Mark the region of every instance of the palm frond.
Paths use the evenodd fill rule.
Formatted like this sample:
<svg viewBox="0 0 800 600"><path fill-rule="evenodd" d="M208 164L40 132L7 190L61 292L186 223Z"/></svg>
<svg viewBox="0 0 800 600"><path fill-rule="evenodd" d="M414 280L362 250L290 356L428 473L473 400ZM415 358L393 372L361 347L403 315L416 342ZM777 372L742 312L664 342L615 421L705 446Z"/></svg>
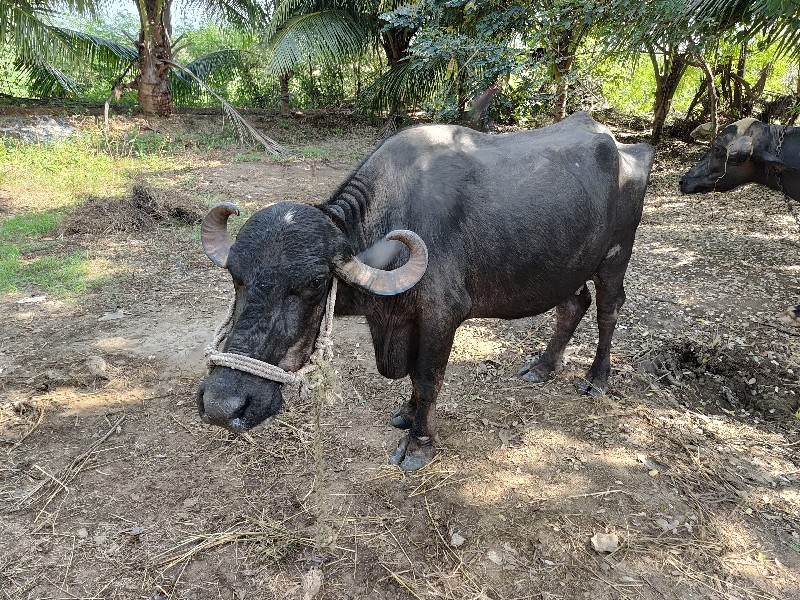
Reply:
<svg viewBox="0 0 800 600"><path fill-rule="evenodd" d="M194 97L201 89L200 81L207 83L215 82L222 83L230 80L252 66L255 57L251 54L235 49L224 49L219 51L206 54L185 65L181 68L170 73L170 86L176 101L185 102Z"/></svg>
<svg viewBox="0 0 800 600"><path fill-rule="evenodd" d="M376 20L378 15L385 11L381 6L380 0L278 0L263 36L266 44L273 44L280 31L293 19L304 14L334 12L339 11L348 13L354 16L369 16Z"/></svg>
<svg viewBox="0 0 800 600"><path fill-rule="evenodd" d="M372 112L391 111L400 106L410 107L418 106L423 102L434 98L448 86L447 76L448 62L442 56L432 60L404 62L394 67L379 77L362 92L359 103Z"/></svg>
<svg viewBox="0 0 800 600"><path fill-rule="evenodd" d="M269 12L271 12L270 2L258 2L258 0L186 0L185 5L199 10L213 20L231 25L237 29L244 31L262 31L267 26Z"/></svg>
<svg viewBox="0 0 800 600"><path fill-rule="evenodd" d="M34 96L43 97L76 97L81 95L81 86L76 80L51 63L38 60L24 62L18 61L14 64L18 71L28 77L30 91Z"/></svg>
<svg viewBox="0 0 800 600"><path fill-rule="evenodd" d="M69 49L69 53L83 64L102 71L116 73L127 67L131 63L138 60L138 54L134 48L123 44L94 35L79 31L60 27L52 27L51 30L54 37L62 42L64 47Z"/></svg>
<svg viewBox="0 0 800 600"><path fill-rule="evenodd" d="M768 43L775 43L779 55L786 55L796 59L800 57L800 2L795 1L769 0L693 0L686 6L686 13L696 19L712 21L718 23L720 28L728 29L738 26L743 27L746 34L751 36L763 31Z"/></svg>
<svg viewBox="0 0 800 600"><path fill-rule="evenodd" d="M375 18L367 15L360 15L341 10L330 10L322 12L314 12L294 17L276 34L269 63L269 68L272 74L277 76L291 71L296 64L307 59L322 62L336 62L363 53L376 39L378 30Z"/></svg>
<svg viewBox="0 0 800 600"><path fill-rule="evenodd" d="M173 61L165 61L171 66L184 72L191 77L208 93L220 102L224 112L231 120L239 137L240 141L253 145L256 143L261 145L274 156L281 157L289 156L284 148L274 140L261 134L251 125L247 121L233 106L220 96L209 86L197 77L185 67Z"/></svg>
<svg viewBox="0 0 800 600"><path fill-rule="evenodd" d="M26 61L34 60L36 56L42 54L44 48L48 48L52 44L49 19L54 13L45 7L40 7L38 3L34 4L24 0L14 0L10 1L0 1L0 43L9 43L13 44L16 54Z"/></svg>

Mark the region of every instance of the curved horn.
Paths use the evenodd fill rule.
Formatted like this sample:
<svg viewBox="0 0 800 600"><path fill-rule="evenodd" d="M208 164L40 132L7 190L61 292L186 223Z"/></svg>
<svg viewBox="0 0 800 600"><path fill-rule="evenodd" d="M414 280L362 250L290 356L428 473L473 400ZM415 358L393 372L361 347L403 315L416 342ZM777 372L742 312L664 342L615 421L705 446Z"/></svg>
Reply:
<svg viewBox="0 0 800 600"><path fill-rule="evenodd" d="M410 254L409 260L403 265L397 269L389 271L373 268L356 258L351 259L335 268L337 274L342 280L368 292L379 295L395 295L406 291L415 285L422 277L427 269L428 261L428 250L423 240L414 232L407 230L394 230L385 236L384 240L396 240L402 242L409 248Z"/></svg>
<svg viewBox="0 0 800 600"><path fill-rule="evenodd" d="M204 218L201 225L201 239L203 248L206 254L215 265L225 268L229 251L233 243L231 236L227 231L227 222L230 215L240 215L240 209L230 202L223 202L213 207Z"/></svg>

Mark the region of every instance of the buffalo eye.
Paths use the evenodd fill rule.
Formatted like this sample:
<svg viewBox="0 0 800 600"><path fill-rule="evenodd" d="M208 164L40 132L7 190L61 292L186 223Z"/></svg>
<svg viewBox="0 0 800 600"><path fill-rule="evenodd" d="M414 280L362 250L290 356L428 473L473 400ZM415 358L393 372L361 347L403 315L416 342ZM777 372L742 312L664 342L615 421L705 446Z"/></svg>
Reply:
<svg viewBox="0 0 800 600"><path fill-rule="evenodd" d="M307 287L312 290L317 290L321 289L324 285L326 281L327 277L325 276L318 276L308 282Z"/></svg>

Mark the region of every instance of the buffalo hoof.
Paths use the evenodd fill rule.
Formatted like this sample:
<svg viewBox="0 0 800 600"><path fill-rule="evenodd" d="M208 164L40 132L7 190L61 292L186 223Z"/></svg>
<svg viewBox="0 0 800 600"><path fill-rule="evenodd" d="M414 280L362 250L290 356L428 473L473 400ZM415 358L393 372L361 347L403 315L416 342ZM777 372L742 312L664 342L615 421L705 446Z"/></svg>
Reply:
<svg viewBox="0 0 800 600"><path fill-rule="evenodd" d="M405 471L415 471L420 469L430 462L435 455L435 446L430 438L416 438L408 434L399 442L397 447L390 458L390 463L399 467Z"/></svg>
<svg viewBox="0 0 800 600"><path fill-rule="evenodd" d="M518 373L524 380L533 383L543 383L549 380L551 374L553 369L547 367L538 362L534 362L520 369Z"/></svg>
<svg viewBox="0 0 800 600"><path fill-rule="evenodd" d="M582 380L576 385L579 395L589 395L595 397L599 397L605 395L605 383L601 384L600 382L594 382L587 380Z"/></svg>
<svg viewBox="0 0 800 600"><path fill-rule="evenodd" d="M414 420L408 416L401 410L400 410L391 417L390 422L391 426L397 428L406 430L410 428Z"/></svg>
<svg viewBox="0 0 800 600"><path fill-rule="evenodd" d="M544 374L537 372L539 371L531 370L522 375L522 377L525 381L533 383L543 383L549 380L549 374Z"/></svg>

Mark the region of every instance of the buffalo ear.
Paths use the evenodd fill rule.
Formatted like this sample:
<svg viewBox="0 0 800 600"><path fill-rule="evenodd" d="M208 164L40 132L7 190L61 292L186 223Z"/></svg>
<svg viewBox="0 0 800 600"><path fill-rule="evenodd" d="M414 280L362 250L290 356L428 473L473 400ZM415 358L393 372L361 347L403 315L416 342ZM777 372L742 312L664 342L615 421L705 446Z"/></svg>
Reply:
<svg viewBox="0 0 800 600"><path fill-rule="evenodd" d="M761 149L756 149L752 155L753 162L763 165L771 167L777 171L782 172L788 170L790 167L783 162L780 158L765 150Z"/></svg>
<svg viewBox="0 0 800 600"><path fill-rule="evenodd" d="M753 140L751 137L743 135L734 139L731 143L727 145L727 161L733 164L741 164L750 159L753 153Z"/></svg>

